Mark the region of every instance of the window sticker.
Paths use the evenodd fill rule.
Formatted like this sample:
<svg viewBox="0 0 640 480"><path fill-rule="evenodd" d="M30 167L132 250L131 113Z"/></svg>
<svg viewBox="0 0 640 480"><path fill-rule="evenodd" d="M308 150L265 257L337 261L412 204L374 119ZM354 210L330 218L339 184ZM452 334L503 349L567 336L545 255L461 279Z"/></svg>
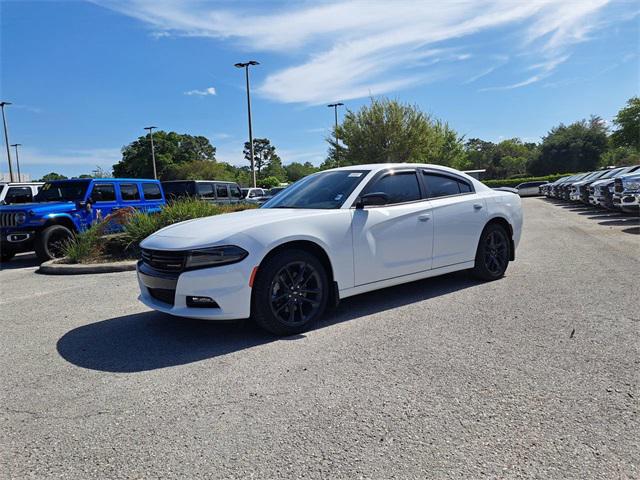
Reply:
<svg viewBox="0 0 640 480"><path fill-rule="evenodd" d="M362 176L362 172L353 172L355 173L351 173L347 176L350 177L357 177L355 178Z"/></svg>

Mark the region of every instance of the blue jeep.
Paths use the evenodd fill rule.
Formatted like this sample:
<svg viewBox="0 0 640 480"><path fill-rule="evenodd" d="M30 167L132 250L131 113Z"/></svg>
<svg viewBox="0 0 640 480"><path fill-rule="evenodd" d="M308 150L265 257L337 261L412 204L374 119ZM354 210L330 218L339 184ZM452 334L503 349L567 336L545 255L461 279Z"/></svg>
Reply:
<svg viewBox="0 0 640 480"><path fill-rule="evenodd" d="M60 257L62 253L62 247L75 233L81 232L120 208L132 208L152 213L158 211L165 203L165 196L158 180L124 179L75 179L46 182L34 199L34 203L5 206L0 206L0 261L8 261L17 253L35 250L37 257L42 261Z"/></svg>

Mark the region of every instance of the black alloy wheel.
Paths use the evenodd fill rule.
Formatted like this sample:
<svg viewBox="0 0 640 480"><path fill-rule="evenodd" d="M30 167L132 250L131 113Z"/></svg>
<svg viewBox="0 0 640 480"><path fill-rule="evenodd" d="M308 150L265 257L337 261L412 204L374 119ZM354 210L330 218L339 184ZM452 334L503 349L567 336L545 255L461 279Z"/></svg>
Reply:
<svg viewBox="0 0 640 480"><path fill-rule="evenodd" d="M493 222L486 226L481 235L476 254L475 263L472 273L477 279L488 281L499 279L504 275L511 257L511 242L506 230L499 224Z"/></svg>
<svg viewBox="0 0 640 480"><path fill-rule="evenodd" d="M328 304L329 290L328 276L325 268L315 255L303 250L294 249L277 253L269 258L260 265L253 288L252 316L260 326L277 335L290 335L307 330L321 318Z"/></svg>

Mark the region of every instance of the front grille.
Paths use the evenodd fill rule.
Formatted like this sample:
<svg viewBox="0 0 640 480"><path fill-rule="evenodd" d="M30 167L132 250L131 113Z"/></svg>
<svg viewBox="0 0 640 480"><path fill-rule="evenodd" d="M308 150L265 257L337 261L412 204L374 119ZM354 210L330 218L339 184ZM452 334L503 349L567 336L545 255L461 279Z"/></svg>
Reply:
<svg viewBox="0 0 640 480"><path fill-rule="evenodd" d="M15 227L18 225L17 218L17 213L1 213L0 216L0 227Z"/></svg>
<svg viewBox="0 0 640 480"><path fill-rule="evenodd" d="M186 257L185 252L173 251L163 251L147 249L142 249L141 253L142 255L142 262L154 269L163 272L181 272L184 268Z"/></svg>
<svg viewBox="0 0 640 480"><path fill-rule="evenodd" d="M159 301L173 306L175 301L175 289L148 288L149 294L155 299Z"/></svg>
<svg viewBox="0 0 640 480"><path fill-rule="evenodd" d="M624 190L622 179L615 179L615 183L614 190L616 193L622 193Z"/></svg>

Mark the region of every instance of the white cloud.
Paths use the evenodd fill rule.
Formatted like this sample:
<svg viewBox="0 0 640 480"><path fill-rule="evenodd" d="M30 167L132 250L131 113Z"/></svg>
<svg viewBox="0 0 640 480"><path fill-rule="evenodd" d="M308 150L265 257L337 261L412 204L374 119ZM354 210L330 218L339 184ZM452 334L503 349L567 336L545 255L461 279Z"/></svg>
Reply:
<svg viewBox="0 0 640 480"><path fill-rule="evenodd" d="M191 96L209 96L216 95L216 89L213 87L209 87L203 90L191 90L183 93L186 95Z"/></svg>
<svg viewBox="0 0 640 480"><path fill-rule="evenodd" d="M499 46L512 54L522 55L539 69L523 79L503 88L513 88L532 84L549 75L569 57L571 46L588 40L593 32L609 25L598 16L611 0L558 1L554 0L464 0L452 2L343 0L320 3L231 4L182 0L98 0L98 3L143 21L162 34L211 37L231 40L254 52L265 51L280 53L299 60L277 71L268 73L263 83L257 86L257 93L276 101L316 104L339 99L344 100L385 93L449 77L455 73L450 66L452 62L479 58L478 52L465 51L453 56L440 56L447 42L466 43L469 51L475 44L471 35L493 30L503 39ZM488 73L485 63L476 79ZM516 30L509 36L503 31L506 26ZM428 65L423 64L426 57L432 60Z"/></svg>

